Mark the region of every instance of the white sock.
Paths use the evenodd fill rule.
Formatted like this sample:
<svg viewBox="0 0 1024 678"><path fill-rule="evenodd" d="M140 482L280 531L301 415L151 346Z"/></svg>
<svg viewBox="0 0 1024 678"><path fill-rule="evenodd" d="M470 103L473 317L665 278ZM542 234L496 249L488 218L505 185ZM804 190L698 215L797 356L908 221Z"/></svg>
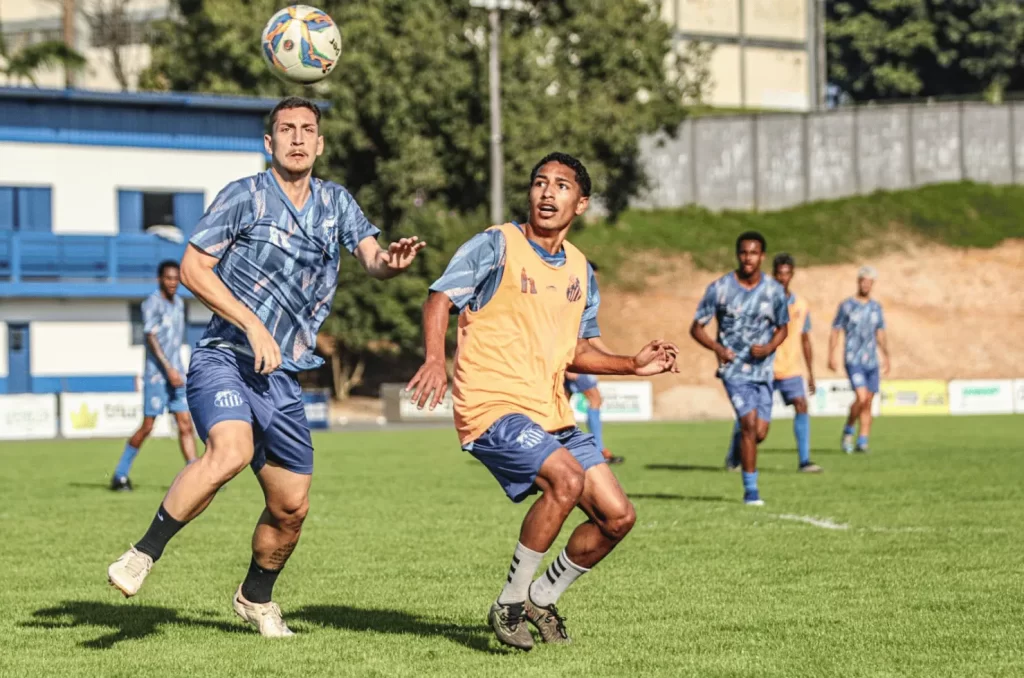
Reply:
<svg viewBox="0 0 1024 678"><path fill-rule="evenodd" d="M531 581L545 554L536 552L524 546L518 542L510 566L506 584L498 598L498 602L502 604L525 602L527 597Z"/></svg>
<svg viewBox="0 0 1024 678"><path fill-rule="evenodd" d="M543 575L531 584L529 591L530 600L539 607L546 607L557 602L561 594L578 578L589 570L573 563L568 557L564 549L559 555L549 566Z"/></svg>

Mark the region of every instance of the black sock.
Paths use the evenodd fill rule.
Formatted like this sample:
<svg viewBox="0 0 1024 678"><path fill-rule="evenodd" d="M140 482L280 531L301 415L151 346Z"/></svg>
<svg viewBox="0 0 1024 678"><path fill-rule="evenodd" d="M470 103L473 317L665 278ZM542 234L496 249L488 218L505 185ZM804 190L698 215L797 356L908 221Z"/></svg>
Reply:
<svg viewBox="0 0 1024 678"><path fill-rule="evenodd" d="M175 519L169 515L162 504L161 505L146 534L135 546L137 550L150 556L155 561L159 560L169 540L187 524Z"/></svg>
<svg viewBox="0 0 1024 678"><path fill-rule="evenodd" d="M253 557L251 561L247 575L242 585L242 596L250 602L261 604L270 602L272 598L272 591L281 570L273 570L260 567Z"/></svg>

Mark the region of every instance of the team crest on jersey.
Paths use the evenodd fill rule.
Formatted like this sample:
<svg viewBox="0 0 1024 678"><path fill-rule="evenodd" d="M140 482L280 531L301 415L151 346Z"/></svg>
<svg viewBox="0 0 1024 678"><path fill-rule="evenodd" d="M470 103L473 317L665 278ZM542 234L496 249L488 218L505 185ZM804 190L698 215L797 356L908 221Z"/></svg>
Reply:
<svg viewBox="0 0 1024 678"><path fill-rule="evenodd" d="M576 276L572 275L569 281L569 286L567 290L567 298L569 301L574 303L578 301L582 298L582 290L580 282Z"/></svg>

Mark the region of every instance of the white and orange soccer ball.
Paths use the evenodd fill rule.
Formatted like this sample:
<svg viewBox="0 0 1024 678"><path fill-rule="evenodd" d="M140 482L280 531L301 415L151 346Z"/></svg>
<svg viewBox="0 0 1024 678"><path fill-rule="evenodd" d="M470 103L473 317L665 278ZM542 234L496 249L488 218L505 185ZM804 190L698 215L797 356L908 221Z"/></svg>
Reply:
<svg viewBox="0 0 1024 678"><path fill-rule="evenodd" d="M302 84L312 84L325 78L334 68L342 53L341 35L333 19L323 11L309 5L293 5L276 12L264 28L261 39L261 52L274 73L286 80Z"/></svg>

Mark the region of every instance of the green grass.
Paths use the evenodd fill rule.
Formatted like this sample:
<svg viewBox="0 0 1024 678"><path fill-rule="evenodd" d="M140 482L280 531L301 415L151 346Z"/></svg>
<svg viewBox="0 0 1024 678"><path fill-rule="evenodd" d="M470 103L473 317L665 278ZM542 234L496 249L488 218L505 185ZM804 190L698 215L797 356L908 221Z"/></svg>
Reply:
<svg viewBox="0 0 1024 678"><path fill-rule="evenodd" d="M139 596L126 601L105 583L105 566L143 533L179 463L173 443L159 440L145 447L134 473L134 494L111 494L103 488L121 447L119 441L4 443L0 448L3 540L0 595L0 675L9 676L592 676L1018 676L1024 674L1022 550L1024 539L1024 451L1020 417L880 419L869 456L836 453L837 421L814 420L814 458L827 469L821 477L798 475L788 422L780 422L761 453L761 489L769 505L758 510L740 504L740 477L720 470L729 423L608 426L609 445L628 460L615 470L638 507L639 523L618 551L575 585L560 602L576 644L516 654L501 651L485 626L485 611L501 587L525 506L511 505L484 468L456 448L454 433L448 429L321 435L307 530L275 593L298 637L284 642L265 642L234 618L229 602L248 565L250 533L262 505L258 487L248 470L224 489L208 511L173 541ZM847 529L823 529L785 516L827 518Z"/></svg>
<svg viewBox="0 0 1024 678"><path fill-rule="evenodd" d="M839 263L897 248L915 239L959 247L993 247L1008 238L1024 238L1024 187L961 183L931 186L909 191L879 193L833 201L812 203L777 212L712 212L699 207L671 210L625 212L616 225L593 223L571 237L573 241L615 279L621 266L639 251L675 254L690 253L698 266L707 270L725 269L734 264L734 242L737 235L746 230L760 230L767 238L771 252L789 251L806 265Z"/></svg>

